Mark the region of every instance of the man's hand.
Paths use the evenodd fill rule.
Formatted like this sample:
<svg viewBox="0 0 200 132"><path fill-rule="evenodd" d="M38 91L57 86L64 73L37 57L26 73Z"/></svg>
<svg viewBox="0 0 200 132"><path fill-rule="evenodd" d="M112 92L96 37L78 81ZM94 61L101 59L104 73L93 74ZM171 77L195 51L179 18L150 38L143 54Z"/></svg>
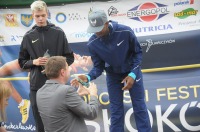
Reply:
<svg viewBox="0 0 200 132"><path fill-rule="evenodd" d="M89 88L84 87L84 86L79 83L79 86L77 92L80 96L88 95L89 94L93 96L96 96L98 98L97 92L97 88L96 84L92 83L91 82Z"/></svg>
<svg viewBox="0 0 200 132"><path fill-rule="evenodd" d="M96 96L98 98L97 92L97 88L96 84L92 83L90 83L90 85L88 89L89 89L90 96L91 95Z"/></svg>
<svg viewBox="0 0 200 132"><path fill-rule="evenodd" d="M75 78L76 79L72 79L70 82L71 86L78 87L79 87L79 83L77 79ZM83 75L79 75L78 78L82 80L84 82L88 82L87 76Z"/></svg>
<svg viewBox="0 0 200 132"><path fill-rule="evenodd" d="M89 89L85 87L79 83L79 86L77 92L80 96L82 96L90 94Z"/></svg>
<svg viewBox="0 0 200 132"><path fill-rule="evenodd" d="M124 79L123 80L121 83L125 83L126 85L121 89L124 90L129 90L131 87L132 89L132 87L134 83L134 79L132 77L128 76Z"/></svg>
<svg viewBox="0 0 200 132"><path fill-rule="evenodd" d="M43 57L39 57L38 59L34 59L33 62L34 65L39 66L44 66L46 63L48 59L49 58Z"/></svg>

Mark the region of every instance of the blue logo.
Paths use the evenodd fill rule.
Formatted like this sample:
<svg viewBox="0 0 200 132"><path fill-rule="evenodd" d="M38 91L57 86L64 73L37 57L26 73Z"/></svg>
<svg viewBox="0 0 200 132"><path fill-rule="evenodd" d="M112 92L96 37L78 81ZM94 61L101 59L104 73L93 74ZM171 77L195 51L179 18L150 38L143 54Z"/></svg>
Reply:
<svg viewBox="0 0 200 132"><path fill-rule="evenodd" d="M24 26L28 27L32 25L33 22L33 18L31 14L21 14L21 22Z"/></svg>
<svg viewBox="0 0 200 132"><path fill-rule="evenodd" d="M65 14L63 13L58 13L56 16L56 21L59 23L64 23L65 22L67 18Z"/></svg>

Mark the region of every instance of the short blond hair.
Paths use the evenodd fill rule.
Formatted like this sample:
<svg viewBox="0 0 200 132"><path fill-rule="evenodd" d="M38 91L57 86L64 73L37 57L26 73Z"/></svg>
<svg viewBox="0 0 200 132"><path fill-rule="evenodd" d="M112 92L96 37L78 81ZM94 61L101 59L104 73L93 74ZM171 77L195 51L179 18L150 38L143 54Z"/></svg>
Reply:
<svg viewBox="0 0 200 132"><path fill-rule="evenodd" d="M0 117L4 122L6 119L6 115L5 108L4 103L5 105L5 98L6 98L10 97L12 92L11 87L11 86L8 81L0 81Z"/></svg>
<svg viewBox="0 0 200 132"><path fill-rule="evenodd" d="M30 7L31 7L32 12L37 11L46 10L47 12L47 6L45 2L41 0L36 0L38 1L35 1L32 3Z"/></svg>

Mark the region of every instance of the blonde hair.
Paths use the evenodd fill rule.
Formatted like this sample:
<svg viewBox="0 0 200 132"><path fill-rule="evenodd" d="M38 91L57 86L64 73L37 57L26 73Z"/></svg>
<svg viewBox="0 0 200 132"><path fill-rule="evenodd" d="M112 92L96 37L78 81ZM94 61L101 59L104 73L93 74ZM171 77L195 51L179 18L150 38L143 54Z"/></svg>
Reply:
<svg viewBox="0 0 200 132"><path fill-rule="evenodd" d="M10 86L8 82L6 81L0 81L0 117L2 120L3 121L7 120L6 119L5 104L4 106L5 102L5 98L7 98L11 96L12 91Z"/></svg>
<svg viewBox="0 0 200 132"><path fill-rule="evenodd" d="M30 7L31 7L32 12L37 11L46 10L47 12L47 6L45 2L41 0L36 0L38 1L35 1L32 3Z"/></svg>

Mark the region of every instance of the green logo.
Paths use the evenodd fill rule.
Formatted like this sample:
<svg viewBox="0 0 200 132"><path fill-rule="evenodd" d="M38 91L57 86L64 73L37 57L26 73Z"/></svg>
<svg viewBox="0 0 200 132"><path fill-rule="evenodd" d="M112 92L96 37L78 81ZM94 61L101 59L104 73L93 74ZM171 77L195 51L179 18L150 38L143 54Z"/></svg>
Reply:
<svg viewBox="0 0 200 132"><path fill-rule="evenodd" d="M174 13L174 17L178 17L180 19L184 19L192 15L196 15L198 11L199 10L194 10L193 8L189 8L187 9L186 9L180 12L176 13Z"/></svg>

